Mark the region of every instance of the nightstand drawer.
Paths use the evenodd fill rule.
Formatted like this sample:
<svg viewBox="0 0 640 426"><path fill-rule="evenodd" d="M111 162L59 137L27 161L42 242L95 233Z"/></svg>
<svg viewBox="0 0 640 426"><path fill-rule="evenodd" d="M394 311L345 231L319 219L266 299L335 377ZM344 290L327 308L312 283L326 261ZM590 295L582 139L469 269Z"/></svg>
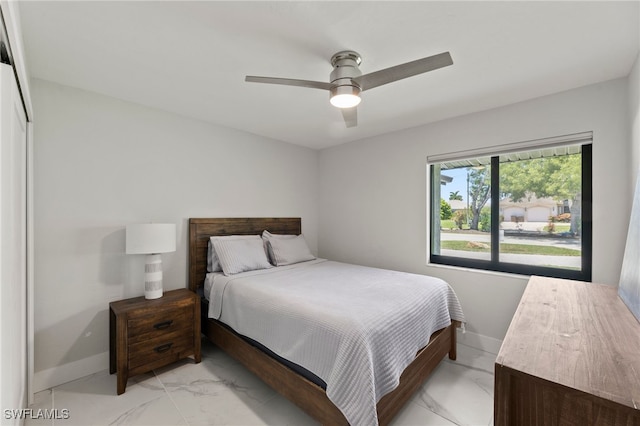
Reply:
<svg viewBox="0 0 640 426"><path fill-rule="evenodd" d="M189 349L193 350L193 335L179 330L178 331L167 334L148 340L134 344L129 346L129 368L133 370L137 367L144 365L151 364L157 360L165 358L175 358L183 352Z"/></svg>
<svg viewBox="0 0 640 426"><path fill-rule="evenodd" d="M148 299L137 297L111 302L109 306L109 330L110 344L109 373L117 373L117 395L125 392L127 382L130 377L162 367L191 355L196 363L201 362L200 322L201 316L200 298L197 294L187 289L178 289L165 292L162 297L155 299Z"/></svg>
<svg viewBox="0 0 640 426"><path fill-rule="evenodd" d="M160 312L128 320L127 331L129 344L145 341L175 331L194 327L194 314L192 306L179 307L181 308L170 309Z"/></svg>

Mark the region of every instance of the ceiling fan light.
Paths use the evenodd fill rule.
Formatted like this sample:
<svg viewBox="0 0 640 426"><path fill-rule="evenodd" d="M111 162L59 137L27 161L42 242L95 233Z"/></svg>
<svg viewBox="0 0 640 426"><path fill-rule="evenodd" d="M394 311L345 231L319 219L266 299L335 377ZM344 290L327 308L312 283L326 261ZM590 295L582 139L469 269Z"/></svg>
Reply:
<svg viewBox="0 0 640 426"><path fill-rule="evenodd" d="M333 96L330 100L331 104L336 107L341 108L349 108L357 106L360 103L361 99L359 96L350 94L339 95Z"/></svg>
<svg viewBox="0 0 640 426"><path fill-rule="evenodd" d="M330 101L333 106L340 108L351 108L356 106L360 103L361 99L359 96L360 90L357 86L347 85L343 86L338 86L330 90L331 94Z"/></svg>

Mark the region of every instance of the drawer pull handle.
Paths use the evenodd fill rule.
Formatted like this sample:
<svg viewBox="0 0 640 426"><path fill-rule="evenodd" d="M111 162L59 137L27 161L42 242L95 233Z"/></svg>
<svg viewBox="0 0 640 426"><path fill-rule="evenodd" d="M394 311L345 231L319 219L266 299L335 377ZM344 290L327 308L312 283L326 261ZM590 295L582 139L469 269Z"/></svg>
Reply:
<svg viewBox="0 0 640 426"><path fill-rule="evenodd" d="M171 326L173 322L173 320L169 320L161 322L154 324L153 328L158 329L158 330L165 329Z"/></svg>
<svg viewBox="0 0 640 426"><path fill-rule="evenodd" d="M155 347L154 350L154 351L158 353L162 353L167 351L172 347L173 343L171 342Z"/></svg>

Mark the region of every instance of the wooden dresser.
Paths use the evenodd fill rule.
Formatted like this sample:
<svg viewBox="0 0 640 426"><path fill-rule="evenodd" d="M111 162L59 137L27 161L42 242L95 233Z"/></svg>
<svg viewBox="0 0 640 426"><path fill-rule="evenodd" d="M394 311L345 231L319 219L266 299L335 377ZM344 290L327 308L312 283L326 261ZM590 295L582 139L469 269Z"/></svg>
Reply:
<svg viewBox="0 0 640 426"><path fill-rule="evenodd" d="M506 335L495 364L494 424L498 426L511 425L573 425L580 426L593 425L604 426L609 425L640 426L640 324L618 296L616 287L575 281L537 277L531 277Z"/></svg>
<svg viewBox="0 0 640 426"><path fill-rule="evenodd" d="M143 297L138 297L110 303L110 374L117 372L117 395L124 393L128 378L163 366L192 355L196 363L201 362L200 309L200 300L197 294L187 289L179 289L165 292L161 298L148 300Z"/></svg>

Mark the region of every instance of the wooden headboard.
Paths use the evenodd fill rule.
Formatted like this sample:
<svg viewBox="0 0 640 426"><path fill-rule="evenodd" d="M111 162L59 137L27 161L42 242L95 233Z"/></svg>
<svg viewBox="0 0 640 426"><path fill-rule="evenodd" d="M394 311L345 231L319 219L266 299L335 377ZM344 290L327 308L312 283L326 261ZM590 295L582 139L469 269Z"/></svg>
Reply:
<svg viewBox="0 0 640 426"><path fill-rule="evenodd" d="M189 289L196 292L198 288L203 286L206 274L208 245L209 237L213 236L236 235L260 235L265 230L275 234L292 234L297 235L301 233L301 218L189 218L189 251L188 270Z"/></svg>

